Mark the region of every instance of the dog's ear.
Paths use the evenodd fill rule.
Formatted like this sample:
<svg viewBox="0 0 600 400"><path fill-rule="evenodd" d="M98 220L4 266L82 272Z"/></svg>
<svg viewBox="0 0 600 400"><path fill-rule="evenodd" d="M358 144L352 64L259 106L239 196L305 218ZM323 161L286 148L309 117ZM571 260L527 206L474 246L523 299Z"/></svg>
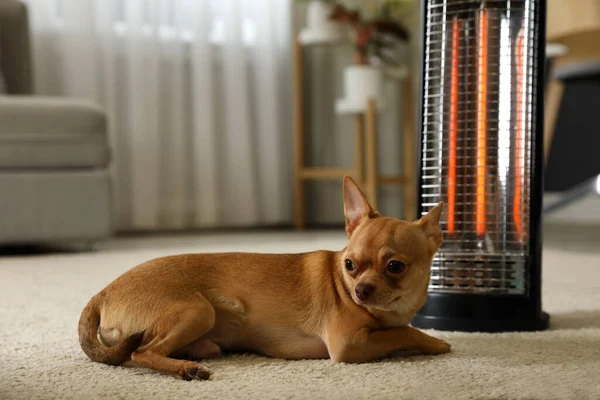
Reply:
<svg viewBox="0 0 600 400"><path fill-rule="evenodd" d="M374 218L380 216L377 212L373 210L358 186L350 176L345 176L343 183L344 211L346 223L346 231L350 237L360 223L365 219Z"/></svg>
<svg viewBox="0 0 600 400"><path fill-rule="evenodd" d="M428 239L434 243L436 251L443 242L443 236L442 231L440 227L440 218L442 213L443 207L443 202L440 202L431 210L424 216L415 222L417 224L422 228L426 235Z"/></svg>

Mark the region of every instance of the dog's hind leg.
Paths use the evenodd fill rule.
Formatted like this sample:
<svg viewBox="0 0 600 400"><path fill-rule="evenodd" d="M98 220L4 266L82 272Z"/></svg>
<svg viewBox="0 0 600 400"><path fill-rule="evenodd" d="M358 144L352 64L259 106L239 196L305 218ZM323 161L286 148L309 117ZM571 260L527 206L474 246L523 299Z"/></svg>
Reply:
<svg viewBox="0 0 600 400"><path fill-rule="evenodd" d="M219 346L212 341L205 339L199 339L177 350L170 355L171 357L179 359L198 360L204 359L215 358L219 357L221 354L221 350Z"/></svg>
<svg viewBox="0 0 600 400"><path fill-rule="evenodd" d="M131 359L135 364L147 367L158 371L176 375L185 380L200 379L208 379L212 373L205 367L198 363L186 360L180 360L168 357L172 352L198 339L214 327L216 314L212 305L203 296L199 295L200 299L196 298L186 303L178 302L161 313L162 317L156 322L151 330L150 341L131 354Z"/></svg>

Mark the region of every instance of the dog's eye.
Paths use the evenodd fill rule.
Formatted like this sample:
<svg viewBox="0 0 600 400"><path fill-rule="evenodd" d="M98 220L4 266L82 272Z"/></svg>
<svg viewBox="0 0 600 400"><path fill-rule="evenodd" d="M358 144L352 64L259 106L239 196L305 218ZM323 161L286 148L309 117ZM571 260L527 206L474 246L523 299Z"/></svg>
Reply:
<svg viewBox="0 0 600 400"><path fill-rule="evenodd" d="M395 274L402 273L406 268L405 264L401 262L397 261L390 261L387 267L387 270L391 273Z"/></svg>
<svg viewBox="0 0 600 400"><path fill-rule="evenodd" d="M353 271L355 269L354 265L352 261L348 259L346 259L345 262L345 267L347 271Z"/></svg>

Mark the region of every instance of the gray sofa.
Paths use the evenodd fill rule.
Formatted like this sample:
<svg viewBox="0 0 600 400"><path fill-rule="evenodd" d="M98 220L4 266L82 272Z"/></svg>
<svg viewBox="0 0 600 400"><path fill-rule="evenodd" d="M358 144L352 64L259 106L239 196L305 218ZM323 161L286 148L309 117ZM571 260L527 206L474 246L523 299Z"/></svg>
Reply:
<svg viewBox="0 0 600 400"><path fill-rule="evenodd" d="M27 10L24 4L15 0L0 0L0 92L0 142L0 245L13 244L36 244L61 241L76 241L91 242L109 237L112 233L110 178L109 172L110 152L108 143L106 114L99 106L84 101L64 98L36 96L33 91L30 49L30 36Z"/></svg>

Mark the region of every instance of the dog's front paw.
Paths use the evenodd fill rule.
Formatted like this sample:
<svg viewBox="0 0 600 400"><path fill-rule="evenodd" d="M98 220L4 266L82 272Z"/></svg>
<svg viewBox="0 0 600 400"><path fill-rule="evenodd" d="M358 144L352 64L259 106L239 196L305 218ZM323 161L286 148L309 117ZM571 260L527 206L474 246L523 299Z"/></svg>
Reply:
<svg viewBox="0 0 600 400"><path fill-rule="evenodd" d="M428 354L437 355L449 353L451 350L451 345L447 342L441 339L436 338L432 338L432 342L430 346L428 346L427 352Z"/></svg>
<svg viewBox="0 0 600 400"><path fill-rule="evenodd" d="M182 379L187 381L194 380L208 380L213 373L213 372L208 369L200 364L192 363L192 365L187 366L181 374L180 374Z"/></svg>

